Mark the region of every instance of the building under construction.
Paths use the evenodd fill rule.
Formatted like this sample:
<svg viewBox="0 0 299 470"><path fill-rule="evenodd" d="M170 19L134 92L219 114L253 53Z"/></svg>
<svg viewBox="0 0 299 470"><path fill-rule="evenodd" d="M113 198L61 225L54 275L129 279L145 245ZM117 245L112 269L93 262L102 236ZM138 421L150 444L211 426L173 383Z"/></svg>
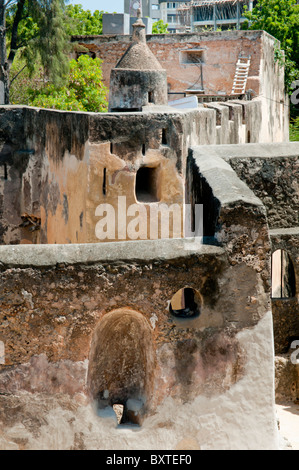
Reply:
<svg viewBox="0 0 299 470"><path fill-rule="evenodd" d="M251 0L192 0L186 3L182 3L177 7L177 12L179 27L177 28L178 32L199 31L203 29L216 30L219 28L224 29L240 29L241 24L247 19L243 16L246 9L251 11L256 2Z"/></svg>

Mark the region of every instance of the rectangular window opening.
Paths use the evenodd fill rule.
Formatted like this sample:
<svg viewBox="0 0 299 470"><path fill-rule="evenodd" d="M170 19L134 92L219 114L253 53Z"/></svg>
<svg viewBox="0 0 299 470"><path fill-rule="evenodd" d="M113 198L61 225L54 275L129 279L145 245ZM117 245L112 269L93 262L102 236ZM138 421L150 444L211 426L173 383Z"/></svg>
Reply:
<svg viewBox="0 0 299 470"><path fill-rule="evenodd" d="M157 202L160 200L158 192L159 184L159 167L151 168L153 167L141 167L137 172L136 177L135 190L136 200L139 202Z"/></svg>
<svg viewBox="0 0 299 470"><path fill-rule="evenodd" d="M190 50L180 51L179 61L181 65L195 65L202 64L203 62L203 50L197 49L188 49Z"/></svg>

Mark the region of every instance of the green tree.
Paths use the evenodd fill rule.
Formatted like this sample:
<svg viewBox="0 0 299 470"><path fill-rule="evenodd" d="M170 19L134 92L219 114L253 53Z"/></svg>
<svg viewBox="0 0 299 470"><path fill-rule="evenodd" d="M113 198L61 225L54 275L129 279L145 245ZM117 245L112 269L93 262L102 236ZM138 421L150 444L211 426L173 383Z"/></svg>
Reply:
<svg viewBox="0 0 299 470"><path fill-rule="evenodd" d="M291 120L290 125L290 141L299 141L299 116Z"/></svg>
<svg viewBox="0 0 299 470"><path fill-rule="evenodd" d="M299 77L299 6L295 0L258 0L251 13L248 11L243 15L250 21L242 27L245 29L264 30L276 38L280 43L281 50L284 50L285 56L283 59L278 46L276 50L276 60L284 60L285 70L285 79L287 91L291 92L291 83Z"/></svg>
<svg viewBox="0 0 299 470"><path fill-rule="evenodd" d="M102 34L102 18L104 11L95 10L92 14L90 10L84 10L81 4L77 4L75 5L68 5L66 8L66 14L69 21L67 23L66 30L69 35L95 35Z"/></svg>
<svg viewBox="0 0 299 470"><path fill-rule="evenodd" d="M12 66L18 52L24 60L22 67L17 73L18 75L26 66L31 75L35 69L37 64L41 65L44 71L44 75L54 83L58 83L67 70L68 64L68 60L65 53L68 49L69 39L64 26L64 18L65 0L0 0L0 104L8 104L10 88L15 77L11 77L11 73Z"/></svg>
<svg viewBox="0 0 299 470"><path fill-rule="evenodd" d="M9 95L10 103L13 104L19 104L28 105L30 97L29 90L34 89L39 89L45 85L44 72L42 66L37 64L33 73L28 71L30 70L27 67L24 59L20 57L20 54L17 54L11 68L10 73L13 78L10 85Z"/></svg>
<svg viewBox="0 0 299 470"><path fill-rule="evenodd" d="M56 109L78 111L103 112L107 111L108 104L107 99L108 89L102 84L102 70L101 66L102 62L99 58L92 59L87 55L81 55L76 62L74 59L70 61L70 72L65 78L65 85L61 87L56 87L51 82L39 90L36 89L29 92L29 104L33 106Z"/></svg>
<svg viewBox="0 0 299 470"><path fill-rule="evenodd" d="M168 24L163 22L163 20L161 19L153 23L152 29L152 33L155 34L164 34L168 33L167 28L168 28Z"/></svg>

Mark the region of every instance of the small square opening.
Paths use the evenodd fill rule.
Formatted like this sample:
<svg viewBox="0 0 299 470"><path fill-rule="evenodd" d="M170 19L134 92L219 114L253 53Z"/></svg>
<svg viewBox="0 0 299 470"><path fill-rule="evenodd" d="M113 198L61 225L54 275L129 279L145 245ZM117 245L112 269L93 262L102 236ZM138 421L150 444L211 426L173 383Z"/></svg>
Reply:
<svg viewBox="0 0 299 470"><path fill-rule="evenodd" d="M190 49L188 50L180 51L180 55L179 58L180 64L185 65L197 65L203 63L203 50L197 49Z"/></svg>
<svg viewBox="0 0 299 470"><path fill-rule="evenodd" d="M141 167L137 172L136 177L135 191L136 197L137 202L157 202L160 200L158 192L159 192L159 167Z"/></svg>

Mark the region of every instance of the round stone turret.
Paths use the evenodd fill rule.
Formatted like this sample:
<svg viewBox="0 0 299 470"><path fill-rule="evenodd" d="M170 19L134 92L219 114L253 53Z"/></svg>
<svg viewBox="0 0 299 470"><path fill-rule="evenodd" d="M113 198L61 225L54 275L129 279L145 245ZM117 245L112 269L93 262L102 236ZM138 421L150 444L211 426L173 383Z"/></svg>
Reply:
<svg viewBox="0 0 299 470"><path fill-rule="evenodd" d="M147 45L146 41L145 26L141 18L141 14L139 9L137 19L133 26L132 44L130 46L111 72L110 81L109 106L109 111L114 112L137 111L141 111L143 106L152 105L167 105L167 80L166 71L162 69L160 64Z"/></svg>

